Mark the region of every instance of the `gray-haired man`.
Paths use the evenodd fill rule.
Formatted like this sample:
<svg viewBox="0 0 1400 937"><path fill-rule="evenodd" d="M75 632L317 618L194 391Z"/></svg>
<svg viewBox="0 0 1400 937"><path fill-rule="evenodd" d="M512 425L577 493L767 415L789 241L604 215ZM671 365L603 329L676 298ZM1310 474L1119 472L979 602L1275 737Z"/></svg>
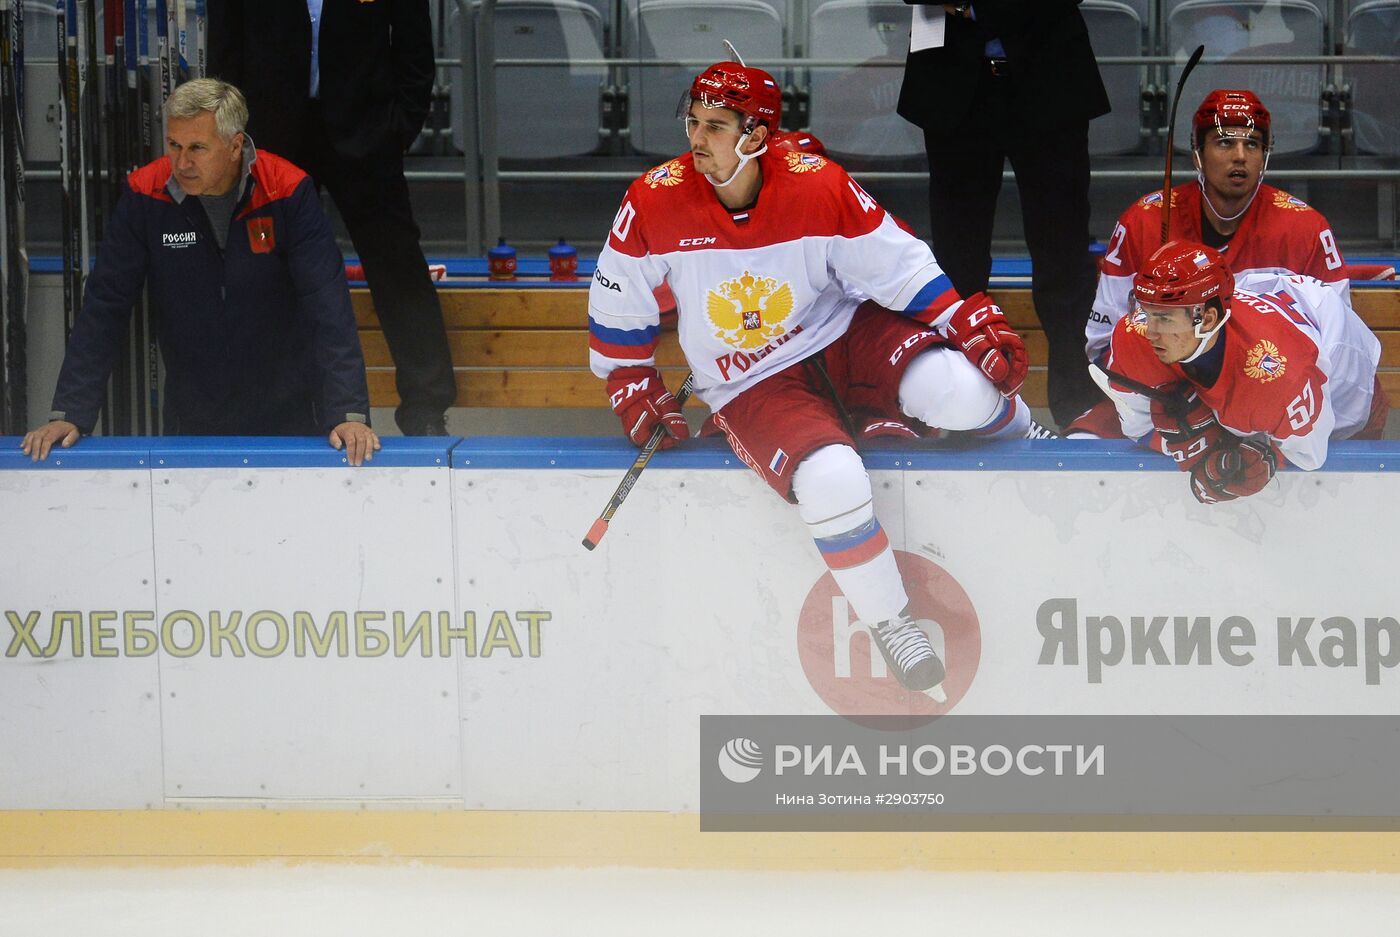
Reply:
<svg viewBox="0 0 1400 937"><path fill-rule="evenodd" d="M21 449L36 460L45 459L54 444L70 446L95 425L106 385L142 285L148 282L161 313L157 332L166 369L164 420L168 433L187 435L310 435L322 433L357 466L380 446L368 423L369 403L363 360L344 275L343 260L309 177L289 162L255 148L244 132L248 111L239 90L221 81L201 78L178 87L167 102L166 155L132 173L100 247L71 336L55 392L51 422L25 435Z"/></svg>

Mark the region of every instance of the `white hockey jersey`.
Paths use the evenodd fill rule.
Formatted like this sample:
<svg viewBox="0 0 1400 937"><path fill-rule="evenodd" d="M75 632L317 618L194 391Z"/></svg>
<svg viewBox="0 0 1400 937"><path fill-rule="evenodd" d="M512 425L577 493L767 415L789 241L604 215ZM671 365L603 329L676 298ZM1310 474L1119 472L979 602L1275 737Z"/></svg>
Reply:
<svg viewBox="0 0 1400 937"><path fill-rule="evenodd" d="M906 232L839 166L816 154L769 151L759 158L764 181L756 203L747 211L731 212L719 201L711 184L695 170L689 153L650 170L631 185L599 258L589 296L590 366L600 378L620 366L652 365L661 326L653 290L665 281L677 300L679 341L695 376L694 393L714 411L765 377L812 355L846 333L858 302L866 298L935 327L943 325L961 301L926 244Z"/></svg>

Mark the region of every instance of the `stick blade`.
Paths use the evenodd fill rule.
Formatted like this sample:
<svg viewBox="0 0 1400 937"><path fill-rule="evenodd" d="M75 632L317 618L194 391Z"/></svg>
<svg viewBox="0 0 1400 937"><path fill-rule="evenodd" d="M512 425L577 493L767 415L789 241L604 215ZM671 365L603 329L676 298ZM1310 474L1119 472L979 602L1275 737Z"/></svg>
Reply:
<svg viewBox="0 0 1400 937"><path fill-rule="evenodd" d="M600 517L595 521L582 541L583 546L590 551L594 550L607 531L609 525L608 521Z"/></svg>
<svg viewBox="0 0 1400 937"><path fill-rule="evenodd" d="M1204 54L1205 48L1203 44L1197 46L1189 58L1183 70L1183 80L1198 63Z"/></svg>

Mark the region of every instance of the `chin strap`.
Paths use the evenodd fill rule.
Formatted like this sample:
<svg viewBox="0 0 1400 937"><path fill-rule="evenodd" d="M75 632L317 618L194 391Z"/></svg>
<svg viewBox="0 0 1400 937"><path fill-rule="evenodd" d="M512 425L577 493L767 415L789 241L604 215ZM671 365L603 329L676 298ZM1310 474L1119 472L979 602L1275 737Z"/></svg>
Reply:
<svg viewBox="0 0 1400 937"><path fill-rule="evenodd" d="M1211 201L1206 189L1204 174L1199 153L1193 153L1193 157L1197 171L1198 185L1205 203L1218 220L1229 223L1238 220L1248 211L1261 186L1267 169L1270 152L1266 150L1263 164L1255 188L1251 193L1240 211L1230 216L1224 216L1219 212Z"/></svg>
<svg viewBox="0 0 1400 937"><path fill-rule="evenodd" d="M766 143L757 151L751 154L744 154L741 149L754 131L748 131L740 136L736 143L734 151L739 160L739 164L729 178L722 182L718 182L709 174L703 174L713 187L718 189L727 187L737 179L747 164L753 159L765 153L768 148Z"/></svg>
<svg viewBox="0 0 1400 937"><path fill-rule="evenodd" d="M1216 326L1207 333L1202 334L1199 321L1193 327L1193 335L1200 340L1197 348L1194 352L1176 363L1190 363L1197 359L1206 349L1209 342L1221 329L1231 316L1228 307L1228 303L1222 303L1223 312Z"/></svg>

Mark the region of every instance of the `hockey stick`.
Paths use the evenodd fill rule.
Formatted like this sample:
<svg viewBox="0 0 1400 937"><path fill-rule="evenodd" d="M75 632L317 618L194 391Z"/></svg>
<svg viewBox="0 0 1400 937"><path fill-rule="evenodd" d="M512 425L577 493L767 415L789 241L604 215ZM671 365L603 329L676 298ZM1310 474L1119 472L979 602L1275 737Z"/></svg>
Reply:
<svg viewBox="0 0 1400 937"><path fill-rule="evenodd" d="M10 398L13 426L16 431L23 431L28 421L27 382L28 378L27 333L29 266L27 243L25 141L24 32L25 0L12 0L12 27L14 31L11 41L13 112L13 176L10 207L11 227L16 231L16 240L12 247L14 266L8 328L9 347L7 358L11 388Z"/></svg>
<svg viewBox="0 0 1400 937"><path fill-rule="evenodd" d="M826 367L822 351L807 360L822 379L835 408L854 445L859 448L860 437L856 427L843 401L838 393Z"/></svg>
<svg viewBox="0 0 1400 937"><path fill-rule="evenodd" d="M1168 238L1171 202L1172 176L1172 164L1174 148L1174 132L1177 109L1186 81L1204 53L1204 45L1200 45L1191 54L1178 80L1170 110L1166 143L1164 180L1162 191L1162 208L1163 212L1160 237L1162 245L1167 243Z"/></svg>
<svg viewBox="0 0 1400 937"><path fill-rule="evenodd" d="M647 466L666 433L665 426L658 424L619 484L602 513L590 528L581 544L590 551L594 549L606 533L611 519L630 493L641 473ZM678 406L683 406L693 390L694 375L690 372L675 395Z"/></svg>
<svg viewBox="0 0 1400 937"><path fill-rule="evenodd" d="M159 99L162 105L175 86L175 78L172 71L170 24L170 18L167 0L155 0L156 34L155 50L159 77ZM164 143L164 122L163 115L159 140L162 147Z"/></svg>
<svg viewBox="0 0 1400 937"><path fill-rule="evenodd" d="M22 432L27 419L24 342L28 264L25 240L22 77L23 63L23 12L21 0L0 0L0 160L4 161L0 168L0 298L6 309L4 320L0 322L0 433L10 434Z"/></svg>
<svg viewBox="0 0 1400 937"><path fill-rule="evenodd" d="M1177 420L1185 432L1189 427L1187 419L1192 407L1187 398L1180 393L1144 384L1126 376L1110 370L1097 363L1092 363L1088 366L1091 372L1096 372L1108 381L1118 384L1132 392L1160 404L1164 412L1170 417Z"/></svg>
<svg viewBox="0 0 1400 937"><path fill-rule="evenodd" d="M182 83L190 78L187 54L187 5L185 0L171 0L172 5L170 11L173 21L171 25L172 46L175 80L175 85Z"/></svg>
<svg viewBox="0 0 1400 937"><path fill-rule="evenodd" d="M193 42L194 52L192 78L204 78L207 71L207 23L206 0L195 0L194 12L195 24L193 32Z"/></svg>
<svg viewBox="0 0 1400 937"><path fill-rule="evenodd" d="M105 179L99 177L98 222L94 231L99 240L120 195L120 182L124 177L124 92L126 85L125 71L124 26L120 0L102 0L103 50L101 118L98 129ZM110 378L110 406L113 432L119 435L131 435L134 429L133 401L136 369L131 349L132 337L129 328L124 334L123 354L118 356Z"/></svg>
<svg viewBox="0 0 1400 937"><path fill-rule="evenodd" d="M17 235L13 228L10 208L11 164L10 114L12 89L11 38L13 31L11 16L10 0L0 0L0 299L8 311L11 300L11 249ZM21 430L10 426L11 401L10 397L11 387L8 365L10 345L4 322L0 322L0 435L10 435Z"/></svg>
<svg viewBox="0 0 1400 937"><path fill-rule="evenodd" d="M61 191L61 225L63 278L64 340L66 345L75 317L75 285L73 272L76 262L76 220L75 163L73 142L76 93L74 85L76 74L72 69L68 39L68 11L72 0L56 0L55 4L58 45L58 67L59 93L58 124Z"/></svg>
<svg viewBox="0 0 1400 937"><path fill-rule="evenodd" d="M150 11L149 0L139 0L136 8L138 60L138 83L141 106L141 138L143 150L141 163L156 157L163 144L156 129L158 118L154 102L158 94L157 84L152 73L152 62L150 56Z"/></svg>

